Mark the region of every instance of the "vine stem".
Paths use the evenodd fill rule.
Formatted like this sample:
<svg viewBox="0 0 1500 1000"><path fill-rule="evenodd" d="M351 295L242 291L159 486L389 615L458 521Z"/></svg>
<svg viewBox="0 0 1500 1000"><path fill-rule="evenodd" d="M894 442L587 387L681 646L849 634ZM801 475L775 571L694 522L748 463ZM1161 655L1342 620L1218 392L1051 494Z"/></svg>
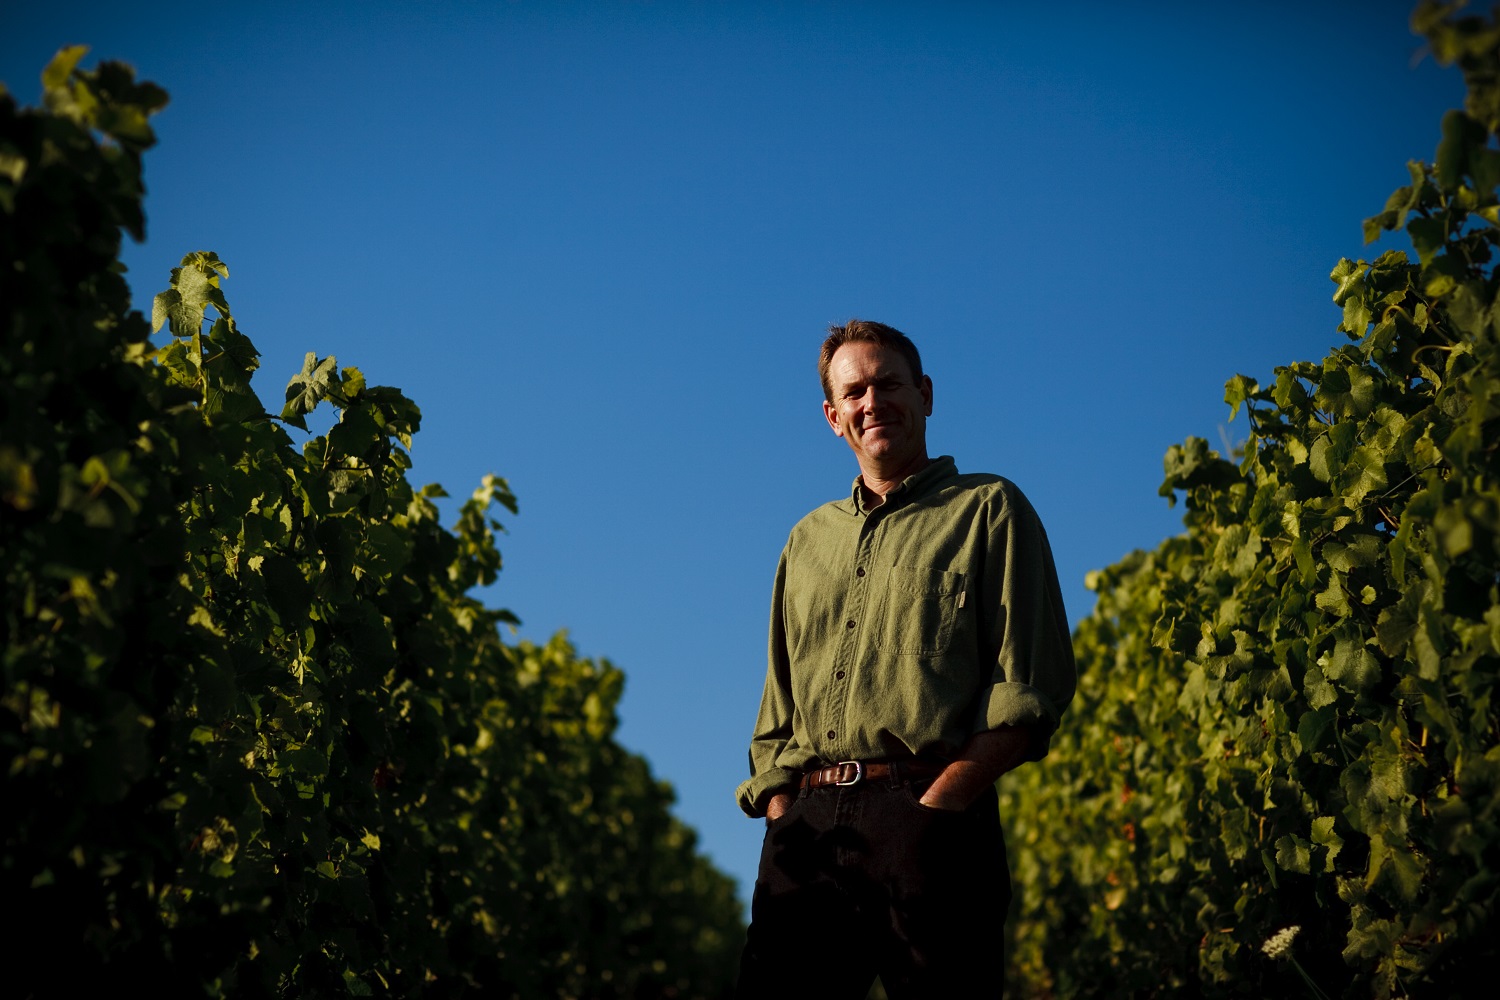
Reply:
<svg viewBox="0 0 1500 1000"><path fill-rule="evenodd" d="M1322 990L1294 957L1288 956L1291 963L1306 984L1312 995L1318 1000L1330 1000L1327 994Z"/></svg>

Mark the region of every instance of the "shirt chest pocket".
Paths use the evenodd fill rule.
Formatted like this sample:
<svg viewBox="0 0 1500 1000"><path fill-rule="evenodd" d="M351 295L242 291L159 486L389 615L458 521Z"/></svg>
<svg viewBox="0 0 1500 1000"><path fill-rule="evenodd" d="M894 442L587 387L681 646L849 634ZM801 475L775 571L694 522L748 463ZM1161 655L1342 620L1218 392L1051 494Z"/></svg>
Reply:
<svg viewBox="0 0 1500 1000"><path fill-rule="evenodd" d="M965 575L954 572L891 567L887 572L884 604L876 632L878 646L885 651L903 654L932 655L945 653L951 644L954 630L964 603Z"/></svg>

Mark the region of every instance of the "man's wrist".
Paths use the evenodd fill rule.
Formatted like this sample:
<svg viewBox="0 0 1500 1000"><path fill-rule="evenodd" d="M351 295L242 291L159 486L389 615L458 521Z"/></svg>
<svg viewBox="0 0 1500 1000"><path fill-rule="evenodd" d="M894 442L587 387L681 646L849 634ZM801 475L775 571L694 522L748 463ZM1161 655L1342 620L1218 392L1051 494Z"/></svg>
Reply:
<svg viewBox="0 0 1500 1000"><path fill-rule="evenodd" d="M792 796L796 795L797 787L794 783L775 785L762 792L760 799L762 813L768 810L772 802L779 796Z"/></svg>
<svg viewBox="0 0 1500 1000"><path fill-rule="evenodd" d="M766 814L767 821L772 821L778 818L788 810L795 797L788 788L784 787L774 792L767 801Z"/></svg>
<svg viewBox="0 0 1500 1000"><path fill-rule="evenodd" d="M958 758L949 763L917 801L923 806L953 811L965 811L988 787L992 787L999 777L1022 761L1031 737L1024 727L1004 726L997 730L985 731L971 737Z"/></svg>

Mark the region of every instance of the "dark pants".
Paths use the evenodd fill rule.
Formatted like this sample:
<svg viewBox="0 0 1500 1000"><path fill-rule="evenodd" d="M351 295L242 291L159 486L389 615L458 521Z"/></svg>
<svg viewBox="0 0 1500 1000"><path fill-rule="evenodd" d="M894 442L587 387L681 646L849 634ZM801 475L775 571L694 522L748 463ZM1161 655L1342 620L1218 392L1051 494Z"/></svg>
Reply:
<svg viewBox="0 0 1500 1000"><path fill-rule="evenodd" d="M877 973L891 998L1000 997L1004 981L1003 932L1011 890L995 792L990 788L965 812L944 812L916 802L929 782L890 779L802 792L788 811L767 828L752 904L751 923L742 957L738 993L742 999L813 996L823 1000L863 1000Z"/></svg>

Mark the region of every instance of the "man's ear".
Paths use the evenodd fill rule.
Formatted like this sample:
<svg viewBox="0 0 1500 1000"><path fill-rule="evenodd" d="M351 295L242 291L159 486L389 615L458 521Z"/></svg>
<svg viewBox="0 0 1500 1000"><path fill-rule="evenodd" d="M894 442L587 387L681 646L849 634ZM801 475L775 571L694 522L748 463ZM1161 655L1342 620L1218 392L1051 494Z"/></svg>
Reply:
<svg viewBox="0 0 1500 1000"><path fill-rule="evenodd" d="M826 419L830 427L837 436L843 437L844 433L839 425L837 409L825 399L823 406L823 411Z"/></svg>
<svg viewBox="0 0 1500 1000"><path fill-rule="evenodd" d="M931 417L933 409L933 386L930 376L923 375L920 389L924 402L924 416Z"/></svg>

